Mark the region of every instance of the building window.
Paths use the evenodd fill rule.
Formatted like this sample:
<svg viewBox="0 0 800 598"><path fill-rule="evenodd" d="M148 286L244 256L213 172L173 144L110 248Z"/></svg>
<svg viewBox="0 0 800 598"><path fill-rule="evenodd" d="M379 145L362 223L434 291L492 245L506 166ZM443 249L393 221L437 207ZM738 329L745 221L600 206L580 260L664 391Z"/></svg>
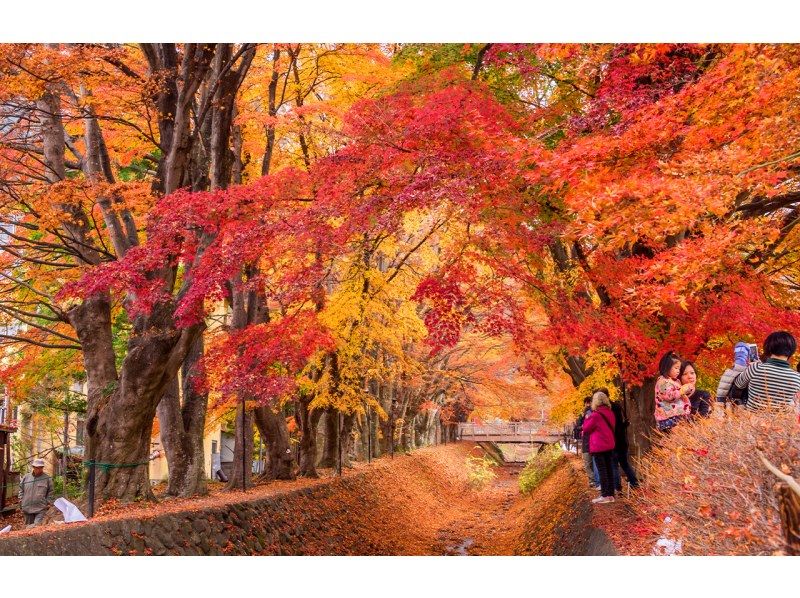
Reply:
<svg viewBox="0 0 800 598"><path fill-rule="evenodd" d="M212 440L211 443L211 452L212 454L216 454L218 451L218 443L216 440Z"/></svg>

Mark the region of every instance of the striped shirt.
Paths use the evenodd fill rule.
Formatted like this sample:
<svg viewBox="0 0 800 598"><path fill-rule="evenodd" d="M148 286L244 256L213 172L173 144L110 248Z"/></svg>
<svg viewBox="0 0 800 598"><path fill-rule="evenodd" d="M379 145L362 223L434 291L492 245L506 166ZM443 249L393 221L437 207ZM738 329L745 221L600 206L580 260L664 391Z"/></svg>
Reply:
<svg viewBox="0 0 800 598"><path fill-rule="evenodd" d="M753 410L758 410L782 408L790 408L800 402L800 373L796 372L787 361L770 358L763 362L756 362L752 364L743 372L737 376L734 382L738 388L748 388L748 398L746 408Z"/></svg>

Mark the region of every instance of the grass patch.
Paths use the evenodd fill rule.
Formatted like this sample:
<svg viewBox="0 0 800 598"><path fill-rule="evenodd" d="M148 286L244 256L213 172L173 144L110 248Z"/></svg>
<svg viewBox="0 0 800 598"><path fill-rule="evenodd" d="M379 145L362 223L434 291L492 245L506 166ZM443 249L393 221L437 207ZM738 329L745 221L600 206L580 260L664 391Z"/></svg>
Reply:
<svg viewBox="0 0 800 598"><path fill-rule="evenodd" d="M555 469L564 459L564 454L560 447L556 445L548 445L530 458L518 478L521 493L529 493L536 489Z"/></svg>
<svg viewBox="0 0 800 598"><path fill-rule="evenodd" d="M493 471L497 464L489 457L470 456L466 459L466 463L468 474L468 481L472 487L478 489L482 488L496 478L496 473Z"/></svg>

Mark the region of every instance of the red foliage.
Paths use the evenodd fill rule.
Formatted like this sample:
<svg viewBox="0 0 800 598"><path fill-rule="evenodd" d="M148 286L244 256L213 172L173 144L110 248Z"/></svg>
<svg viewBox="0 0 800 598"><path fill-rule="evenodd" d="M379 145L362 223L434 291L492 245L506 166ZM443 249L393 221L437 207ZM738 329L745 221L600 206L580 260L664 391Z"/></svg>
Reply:
<svg viewBox="0 0 800 598"><path fill-rule="evenodd" d="M203 360L207 381L224 396L236 396L239 392L251 396L262 404L278 399L292 391L296 384L296 376L306 364L310 356L318 351L333 349L334 342L330 334L319 325L313 312L305 311L274 322L249 326L245 329L232 332L210 347Z"/></svg>

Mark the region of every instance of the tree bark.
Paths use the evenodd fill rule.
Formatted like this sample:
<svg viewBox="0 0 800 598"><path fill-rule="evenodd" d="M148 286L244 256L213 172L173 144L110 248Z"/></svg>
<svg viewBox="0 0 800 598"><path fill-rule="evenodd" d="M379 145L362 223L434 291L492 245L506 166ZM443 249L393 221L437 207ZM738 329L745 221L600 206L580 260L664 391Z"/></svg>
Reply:
<svg viewBox="0 0 800 598"><path fill-rule="evenodd" d="M242 490L250 487L252 479L252 459L254 443L253 422L253 414L252 410L245 409L242 403L238 403L236 416L234 458L233 463L233 472L227 487L230 490ZM244 450L241 441L244 437Z"/></svg>
<svg viewBox="0 0 800 598"><path fill-rule="evenodd" d="M270 406L263 406L254 410L254 415L256 426L267 444L269 460L269 467L265 474L266 479L294 479L293 465L294 461L290 445L288 427L282 413Z"/></svg>
<svg viewBox="0 0 800 598"><path fill-rule="evenodd" d="M227 187L232 178L232 169L234 162L234 154L230 147L236 96L255 54L255 46L244 49L238 69L233 68L232 62L235 58L233 51L233 44L227 43L216 44L213 65L214 78L216 86L212 106L210 147L211 145L210 182L212 189Z"/></svg>
<svg viewBox="0 0 800 598"><path fill-rule="evenodd" d="M316 467L317 455L317 444L316 440L317 428L322 413L319 409L313 410L309 410L310 397L302 397L296 401L296 416L301 433L300 446L300 454L298 475L302 477L316 478L319 477Z"/></svg>
<svg viewBox="0 0 800 598"><path fill-rule="evenodd" d="M326 468L333 468L337 466L338 462L339 431L338 426L339 412L331 406L324 410L324 442L323 455L317 467Z"/></svg>
<svg viewBox="0 0 800 598"><path fill-rule="evenodd" d="M172 305L157 305L150 317L144 317L134 325L117 387L98 416L95 461L112 464L110 469L101 469L97 476L96 495L106 499L113 497L128 501L141 497L152 498L147 466L153 422L157 406L166 388L173 378L202 327L198 325L182 330L171 328L163 321L172 311Z"/></svg>
<svg viewBox="0 0 800 598"><path fill-rule="evenodd" d="M178 391L177 377L171 381L158 406L157 413L159 419L161 440L165 450L169 469L168 495L184 497L207 493L204 456L204 436L208 397L206 393L197 392L196 386L197 366L203 354L204 344L202 335L198 335L184 361L183 366L182 403Z"/></svg>
<svg viewBox="0 0 800 598"><path fill-rule="evenodd" d="M637 386L626 389L624 399L624 408L629 421L628 436L630 451L631 455L638 460L641 456L649 451L652 443L652 432L655 427L655 378L647 378L642 386Z"/></svg>
<svg viewBox="0 0 800 598"><path fill-rule="evenodd" d="M352 431L355 423L356 417L356 413L351 413L343 416L342 419L341 433L340 437L341 447L342 463L343 467L352 467L351 455L354 449L354 444Z"/></svg>
<svg viewBox="0 0 800 598"><path fill-rule="evenodd" d="M279 76L277 65L280 57L280 51L277 47L273 50L272 61L273 67L270 82L268 89L268 114L271 120L266 128L266 144L265 153L262 162L261 175L265 176L269 174L275 145L275 124L273 120L277 114L277 106L276 101L278 80Z"/></svg>
<svg viewBox="0 0 800 598"><path fill-rule="evenodd" d="M81 344L84 367L87 374L87 384L88 388L86 421L85 426L85 450L87 459L94 459L97 439L97 429L99 414L105 406L118 383L118 379L112 333L111 316L111 303L109 293L102 293L85 300L68 312L70 323L76 331Z"/></svg>

